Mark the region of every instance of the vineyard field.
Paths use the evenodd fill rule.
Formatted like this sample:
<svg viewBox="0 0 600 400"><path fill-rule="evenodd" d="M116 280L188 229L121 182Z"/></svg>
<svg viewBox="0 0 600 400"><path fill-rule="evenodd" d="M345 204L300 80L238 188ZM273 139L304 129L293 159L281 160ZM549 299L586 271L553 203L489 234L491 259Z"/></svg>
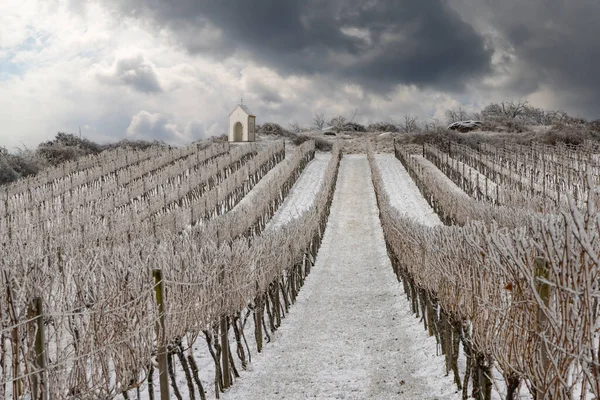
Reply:
<svg viewBox="0 0 600 400"><path fill-rule="evenodd" d="M588 399L600 397L600 221L598 213L600 173L595 147L482 145L475 149L459 143L409 145L394 143L393 153L377 155L369 142L366 154L345 155L337 142L329 152L319 152L311 139L296 146L276 140L242 144L216 143L137 151L112 150L56 167L0 188L0 399L302 399L306 398L515 399Z"/></svg>

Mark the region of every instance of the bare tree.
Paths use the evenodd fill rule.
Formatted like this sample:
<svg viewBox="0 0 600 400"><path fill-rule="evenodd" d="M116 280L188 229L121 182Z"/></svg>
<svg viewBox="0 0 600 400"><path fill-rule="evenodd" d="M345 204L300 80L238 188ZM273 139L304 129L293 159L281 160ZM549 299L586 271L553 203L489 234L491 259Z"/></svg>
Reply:
<svg viewBox="0 0 600 400"><path fill-rule="evenodd" d="M322 130L326 124L326 119L323 113L319 113L319 112L315 114L315 115L313 122L315 126L318 130Z"/></svg>
<svg viewBox="0 0 600 400"><path fill-rule="evenodd" d="M290 123L290 131L292 131L294 133L300 133L303 129L299 124L297 121L294 121Z"/></svg>
<svg viewBox="0 0 600 400"><path fill-rule="evenodd" d="M505 116L514 119L521 115L525 112L528 105L528 101L519 101L517 102L512 101L508 102L502 102L501 105L502 111Z"/></svg>
<svg viewBox="0 0 600 400"><path fill-rule="evenodd" d="M509 102L492 103L485 107L482 111L482 115L486 118L498 118L502 117L510 119L515 119L523 115L527 112L528 106L528 101L507 101Z"/></svg>
<svg viewBox="0 0 600 400"><path fill-rule="evenodd" d="M463 121L468 119L468 114L461 104L457 109L448 109L445 113L446 118L448 123L452 123L460 121Z"/></svg>
<svg viewBox="0 0 600 400"><path fill-rule="evenodd" d="M429 122L425 122L424 125L424 129L427 131L435 131L440 129L444 127L441 121L437 118L431 117L429 120Z"/></svg>
<svg viewBox="0 0 600 400"><path fill-rule="evenodd" d="M330 126L338 133L342 131L345 123L347 122L346 118L341 115L338 116L333 118L332 118L328 124Z"/></svg>
<svg viewBox="0 0 600 400"><path fill-rule="evenodd" d="M417 117L410 114L406 114L403 121L400 125L400 131L404 133L410 133L416 131L418 128L418 119Z"/></svg>

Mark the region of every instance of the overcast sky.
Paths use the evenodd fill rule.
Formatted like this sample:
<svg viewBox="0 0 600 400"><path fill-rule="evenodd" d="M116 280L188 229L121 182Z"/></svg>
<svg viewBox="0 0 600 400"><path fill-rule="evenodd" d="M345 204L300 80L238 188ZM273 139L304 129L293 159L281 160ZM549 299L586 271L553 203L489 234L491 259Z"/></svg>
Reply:
<svg viewBox="0 0 600 400"><path fill-rule="evenodd" d="M596 0L478 0L416 0L0 0L0 145L13 150L22 144L32 147L60 132L79 133L99 143L124 139L161 139L178 145L226 131L227 116L243 94L244 102L257 114L258 122L272 121L287 126L292 120L308 126L315 112L323 112L327 116L355 114L358 122L399 120L408 112L424 120L433 117L443 118L444 111L460 104L475 111L491 101L526 100L539 107L565 110L572 115L600 119L600 3Z"/></svg>

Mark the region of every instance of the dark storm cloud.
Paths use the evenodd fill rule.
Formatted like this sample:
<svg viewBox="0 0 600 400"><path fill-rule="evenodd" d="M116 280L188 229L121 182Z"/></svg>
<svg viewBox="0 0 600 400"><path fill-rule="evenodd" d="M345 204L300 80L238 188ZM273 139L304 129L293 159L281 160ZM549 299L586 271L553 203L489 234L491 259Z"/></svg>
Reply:
<svg viewBox="0 0 600 400"><path fill-rule="evenodd" d="M527 89L538 89L542 84L552 88L561 104L575 113L580 113L590 118L600 118L600 43L600 3L596 0L532 0L525 2L517 0L510 0L502 2L487 0L474 6L472 1L462 0L462 4L457 8L475 20L491 25L513 48L522 70L519 75L528 77L528 86L512 85L516 93L528 94Z"/></svg>
<svg viewBox="0 0 600 400"><path fill-rule="evenodd" d="M489 72L491 51L486 48L484 39L452 9L442 0L401 1L395 0L261 0L245 1L223 0L219 1L205 0L154 1L149 4L144 0L111 1L129 15L143 16L176 32L181 43L190 51L221 57L237 54L253 59L256 63L276 68L279 73L304 75L321 74L383 92L394 89L397 83L429 87L460 89L466 82ZM218 35L205 34L215 30L219 31ZM206 42L201 41L202 35L208 38Z"/></svg>

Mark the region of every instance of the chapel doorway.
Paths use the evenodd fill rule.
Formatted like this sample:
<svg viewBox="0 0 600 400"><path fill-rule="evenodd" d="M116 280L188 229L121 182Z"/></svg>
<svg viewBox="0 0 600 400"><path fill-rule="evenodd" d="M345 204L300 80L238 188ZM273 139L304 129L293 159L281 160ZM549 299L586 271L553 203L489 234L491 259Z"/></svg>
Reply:
<svg viewBox="0 0 600 400"><path fill-rule="evenodd" d="M234 141L237 142L242 142L243 140L243 125L239 122L237 122L234 126Z"/></svg>

